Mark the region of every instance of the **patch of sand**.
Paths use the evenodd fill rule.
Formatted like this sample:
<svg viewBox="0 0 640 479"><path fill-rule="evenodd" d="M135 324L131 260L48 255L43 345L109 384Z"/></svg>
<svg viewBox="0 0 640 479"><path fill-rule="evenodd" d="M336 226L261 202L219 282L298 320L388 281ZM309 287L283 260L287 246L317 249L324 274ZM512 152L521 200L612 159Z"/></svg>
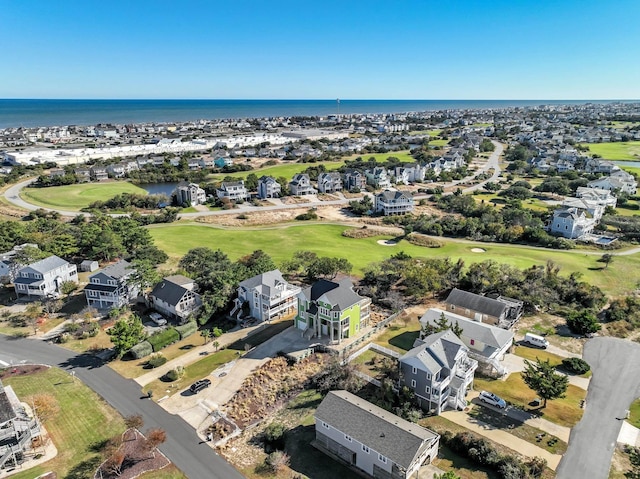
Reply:
<svg viewBox="0 0 640 479"><path fill-rule="evenodd" d="M384 246L394 246L398 243L392 240L378 240L377 243Z"/></svg>
<svg viewBox="0 0 640 479"><path fill-rule="evenodd" d="M476 253L485 253L486 251L485 249L481 248L473 248L472 247L471 252Z"/></svg>

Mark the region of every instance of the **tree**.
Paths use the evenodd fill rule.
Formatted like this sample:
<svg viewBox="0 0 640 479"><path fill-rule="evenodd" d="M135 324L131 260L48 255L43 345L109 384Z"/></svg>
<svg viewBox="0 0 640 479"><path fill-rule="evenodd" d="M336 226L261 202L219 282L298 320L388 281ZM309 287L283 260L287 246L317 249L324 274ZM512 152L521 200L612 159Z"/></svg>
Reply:
<svg viewBox="0 0 640 479"><path fill-rule="evenodd" d="M146 335L141 319L137 315L133 315L128 319L119 319L108 332L111 337L111 341L114 345L114 349L118 357L120 357L132 347L143 340Z"/></svg>
<svg viewBox="0 0 640 479"><path fill-rule="evenodd" d="M448 471L442 474L436 474L432 477L435 479L461 479L461 477L457 475L456 475L454 471Z"/></svg>
<svg viewBox="0 0 640 479"><path fill-rule="evenodd" d="M610 263L612 263L614 259L614 257L612 254L606 253L605 253L597 260L600 262L604 263L605 265L605 269L607 269Z"/></svg>
<svg viewBox="0 0 640 479"><path fill-rule="evenodd" d="M104 471L111 474L115 474L118 478L122 474L123 464L126 457L125 452L121 449L117 449L106 460L103 465Z"/></svg>
<svg viewBox="0 0 640 479"><path fill-rule="evenodd" d="M221 344L217 341L213 341L212 345L214 346L216 352L217 352L220 345Z"/></svg>
<svg viewBox="0 0 640 479"><path fill-rule="evenodd" d="M141 292L160 281L160 276L152 262L145 260L136 259L132 263L132 267L135 271L131 276L132 283L137 284Z"/></svg>
<svg viewBox="0 0 640 479"><path fill-rule="evenodd" d="M139 414L134 414L136 415L131 415L124 418L124 421L127 428L129 428L140 429L144 424L143 417Z"/></svg>
<svg viewBox="0 0 640 479"><path fill-rule="evenodd" d="M555 368L549 360L543 361L537 359L535 363L525 360L525 371L521 373L523 379L526 385L538 394L543 400L543 408L547 406L547 401L559 398L564 398L568 387L569 381L568 377L562 374L556 373Z"/></svg>
<svg viewBox="0 0 640 479"><path fill-rule="evenodd" d="M200 332L201 337L203 337L205 346L207 344L212 335L212 334L211 330L207 329L202 329Z"/></svg>
<svg viewBox="0 0 640 479"><path fill-rule="evenodd" d="M41 316L43 311L41 303L37 302L34 302L29 304L23 313L25 319L27 324L33 328L33 334L36 335L38 326L38 321Z"/></svg>
<svg viewBox="0 0 640 479"><path fill-rule="evenodd" d="M27 403L31 405L34 410L34 413L43 423L55 417L60 412L60 407L56 398L52 394L46 393L40 393L26 398Z"/></svg>
<svg viewBox="0 0 640 479"><path fill-rule="evenodd" d="M593 334L601 329L601 325L595 315L588 310L574 311L569 314L567 318L567 325L573 333L581 335Z"/></svg>
<svg viewBox="0 0 640 479"><path fill-rule="evenodd" d="M166 433L163 429L155 428L148 431L146 439L144 446L145 450L153 456L151 457L155 457L155 449L161 444L165 442L167 437Z"/></svg>
<svg viewBox="0 0 640 479"><path fill-rule="evenodd" d="M60 286L60 291L68 297L70 294L78 288L78 284L76 282L72 281L64 281Z"/></svg>

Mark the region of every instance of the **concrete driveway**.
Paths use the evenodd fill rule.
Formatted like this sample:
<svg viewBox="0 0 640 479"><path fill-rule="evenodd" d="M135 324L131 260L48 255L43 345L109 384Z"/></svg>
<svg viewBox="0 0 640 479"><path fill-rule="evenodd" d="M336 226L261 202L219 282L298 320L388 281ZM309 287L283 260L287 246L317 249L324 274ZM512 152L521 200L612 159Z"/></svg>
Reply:
<svg viewBox="0 0 640 479"><path fill-rule="evenodd" d="M557 479L573 479L577 478L608 479L611 460L626 412L630 405L640 394L640 344L616 338L598 337L590 340L585 344L583 357L591 366L593 373L587 395L585 413L580 421L572 430L568 449L563 458L557 471Z"/></svg>

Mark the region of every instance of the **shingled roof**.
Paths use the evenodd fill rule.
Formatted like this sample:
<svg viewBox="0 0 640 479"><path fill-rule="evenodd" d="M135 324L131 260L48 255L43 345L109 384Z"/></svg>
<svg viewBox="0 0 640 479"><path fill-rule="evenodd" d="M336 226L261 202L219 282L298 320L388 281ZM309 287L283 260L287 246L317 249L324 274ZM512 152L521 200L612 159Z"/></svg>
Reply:
<svg viewBox="0 0 640 479"><path fill-rule="evenodd" d="M429 444L440 436L433 432L401 418L346 391L339 390L329 392L316 411L315 418L331 426L387 458L399 466L406 468L410 467L424 448L425 443Z"/></svg>
<svg viewBox="0 0 640 479"><path fill-rule="evenodd" d="M0 382L0 424L3 424L15 418L17 414L15 410L1 381Z"/></svg>
<svg viewBox="0 0 640 479"><path fill-rule="evenodd" d="M334 311L342 311L358 303L365 298L359 295L353 291L353 284L347 277L338 283L322 279L318 280L310 287L305 289L303 293L308 300L315 302L324 296L327 302L332 305Z"/></svg>
<svg viewBox="0 0 640 479"><path fill-rule="evenodd" d="M508 306L501 301L454 288L446 299L446 303L452 305L499 318Z"/></svg>

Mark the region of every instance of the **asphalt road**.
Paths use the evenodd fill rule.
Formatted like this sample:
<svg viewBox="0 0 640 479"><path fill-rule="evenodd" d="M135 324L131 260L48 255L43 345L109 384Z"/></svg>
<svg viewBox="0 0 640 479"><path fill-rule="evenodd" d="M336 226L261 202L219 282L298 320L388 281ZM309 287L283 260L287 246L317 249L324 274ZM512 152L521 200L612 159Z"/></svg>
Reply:
<svg viewBox="0 0 640 479"><path fill-rule="evenodd" d="M22 361L57 366L65 370L76 372L76 376L103 398L124 416L141 414L144 420L145 428L163 428L167 433L167 440L159 449L190 479L240 479L244 477L219 455L215 453L207 443L202 443L193 428L178 416L170 414L152 401L141 397L140 386L132 380L125 379L91 355L74 355L72 352L39 340L23 339L14 339L0 334L0 361L11 364L17 364Z"/></svg>
<svg viewBox="0 0 640 479"><path fill-rule="evenodd" d="M570 437L569 446L557 470L557 479L574 479L578 478L601 479L608 478L613 453L626 411L633 400L640 396L640 344L616 338L599 337L589 340L584 347L583 358L591 365L593 374L588 390L585 413L578 425L573 428Z"/></svg>

